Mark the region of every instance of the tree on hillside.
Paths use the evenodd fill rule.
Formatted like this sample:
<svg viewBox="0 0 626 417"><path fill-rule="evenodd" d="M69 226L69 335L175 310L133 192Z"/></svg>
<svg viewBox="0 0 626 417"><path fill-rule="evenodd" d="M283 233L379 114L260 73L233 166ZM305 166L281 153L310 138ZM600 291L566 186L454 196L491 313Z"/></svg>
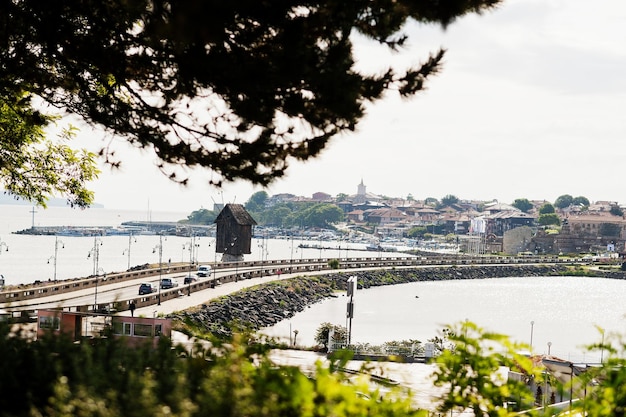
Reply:
<svg viewBox="0 0 626 417"><path fill-rule="evenodd" d="M528 199L524 198L517 198L512 204L512 206L520 210L525 213L527 213L534 207L533 205Z"/></svg>
<svg viewBox="0 0 626 417"><path fill-rule="evenodd" d="M429 197L424 200L424 202L427 206L428 205L435 207L439 205L439 200L435 198L431 197Z"/></svg>
<svg viewBox="0 0 626 417"><path fill-rule="evenodd" d="M616 204L612 205L611 204L610 212L612 215L619 216L623 216L624 214L624 213L623 209Z"/></svg>
<svg viewBox="0 0 626 417"><path fill-rule="evenodd" d="M406 236L409 238L423 238L428 231L428 229L424 226L415 226L413 227L412 227L406 232Z"/></svg>
<svg viewBox="0 0 626 417"><path fill-rule="evenodd" d="M454 196L455 195L448 194L441 199L441 205L445 207L448 207L458 203L459 201L458 197Z"/></svg>
<svg viewBox="0 0 626 417"><path fill-rule="evenodd" d="M544 214L540 214L537 221L539 225L546 226L552 225L556 225L557 226L561 224L560 220L557 214L555 213L542 213Z"/></svg>
<svg viewBox="0 0 626 417"><path fill-rule="evenodd" d="M344 214L342 210L337 206L333 204L321 203L308 208L298 215L299 216L293 220L298 223L293 224L295 227L299 223L307 227L312 227L327 228L334 224L343 220Z"/></svg>
<svg viewBox="0 0 626 417"><path fill-rule="evenodd" d="M540 207L539 212L540 216L542 214L550 214L555 213L555 209L553 205L549 203L545 203L544 205Z"/></svg>
<svg viewBox="0 0 626 417"><path fill-rule="evenodd" d="M268 193L265 191L260 191L253 194L244 205L246 209L251 212L259 212L265 209L265 205L268 198Z"/></svg>
<svg viewBox="0 0 626 417"><path fill-rule="evenodd" d="M184 184L187 180L179 166L209 168L208 183L216 185L240 179L263 185L283 175L291 161L315 158L338 133L354 130L364 114L365 106L378 101L391 92L410 98L423 89L428 79L440 71L445 49L435 50L423 63L412 68L377 70L367 73L355 70L353 51L354 35L399 52L408 40L402 29L407 21L447 26L460 16L492 10L501 0L425 1L390 1L349 2L334 0L313 4L306 2L216 2L155 0L151 1L120 1L69 0L62 2L7 1L0 4L0 103L3 108L17 109L29 116L22 121L29 127L42 126L41 101L140 147L153 151L161 170L173 180ZM36 180L25 178L27 185L10 189L28 198L37 196L31 190L38 186ZM101 150L106 161L116 168L122 162L108 145ZM26 142L18 134L12 155L16 156ZM79 185L84 180L80 170L71 173ZM63 152L52 148L52 157L60 158ZM45 166L50 176L59 167ZM50 177L48 183L62 182L62 178ZM80 205L86 196L81 194L76 200Z"/></svg>
<svg viewBox="0 0 626 417"><path fill-rule="evenodd" d="M199 224L208 225L213 224L215 220L219 214L219 211L210 210L202 208L198 210L194 211L189 215L187 216L186 223L193 224Z"/></svg>
<svg viewBox="0 0 626 417"><path fill-rule="evenodd" d="M260 217L262 224L267 225L279 227L284 227L287 223L287 219L293 214L293 210L286 205L278 205L268 209L263 212Z"/></svg>
<svg viewBox="0 0 626 417"><path fill-rule="evenodd" d="M572 204L574 200L572 196L568 194L566 194L558 197L555 201L554 205L556 208L563 209L568 207Z"/></svg>
<svg viewBox="0 0 626 417"><path fill-rule="evenodd" d="M584 207L588 207L590 204L589 200L585 197L583 196L579 196L572 199L572 205L576 205Z"/></svg>

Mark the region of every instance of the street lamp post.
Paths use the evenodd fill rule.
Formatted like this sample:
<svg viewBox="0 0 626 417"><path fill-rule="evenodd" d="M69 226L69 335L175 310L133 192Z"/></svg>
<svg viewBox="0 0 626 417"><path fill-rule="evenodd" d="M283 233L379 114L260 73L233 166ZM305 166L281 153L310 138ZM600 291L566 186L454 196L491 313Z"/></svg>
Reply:
<svg viewBox="0 0 626 417"><path fill-rule="evenodd" d="M534 321L531 321L530 323L531 327L530 338L530 348L532 354L533 342L533 335L534 325Z"/></svg>
<svg viewBox="0 0 626 417"><path fill-rule="evenodd" d="M347 306L347 311L346 316L349 323L347 331L347 347L349 347L351 343L352 323L352 319L354 315L354 305L353 298L357 289L358 284L357 283L357 276L351 276L347 281L347 295L350 297Z"/></svg>
<svg viewBox="0 0 626 417"><path fill-rule="evenodd" d="M293 235L290 236L291 242L291 247L290 264L290 272L294 272L292 271L293 267L293 260L294 242Z"/></svg>
<svg viewBox="0 0 626 417"><path fill-rule="evenodd" d="M550 355L551 350L552 342L548 342L547 344L548 350L548 355Z"/></svg>
<svg viewBox="0 0 626 417"><path fill-rule="evenodd" d="M59 244L61 244L61 248L64 248L64 244L63 242L58 240L58 237L55 237L55 244L54 255L52 256L48 259L48 264L52 258L53 262L54 273L53 278L54 282L58 281L57 280L57 260Z"/></svg>
<svg viewBox="0 0 626 417"><path fill-rule="evenodd" d="M106 274L103 269L104 268L98 268L97 272L96 270L95 281L95 285L94 304L94 310L96 310L98 309L97 305L98 285L98 275L101 271L103 274L104 279L106 280Z"/></svg>
<svg viewBox="0 0 626 417"><path fill-rule="evenodd" d="M163 242L163 235L159 233L159 244L156 245L153 249L153 253L155 253L158 249L159 257L159 272L158 293L158 305L161 305L161 291L162 269L162 264Z"/></svg>
<svg viewBox="0 0 626 417"><path fill-rule="evenodd" d="M88 254L88 258L93 257L93 275L95 279L95 283L94 306L94 310L97 309L97 303L98 281L98 274L101 269L98 265L99 263L99 251L100 251L99 247L103 244L102 240L97 237L94 237L94 245Z"/></svg>
<svg viewBox="0 0 626 417"><path fill-rule="evenodd" d="M131 244L137 242L136 238L132 235L132 232L130 232L129 235L128 249L125 249L122 254L123 255L127 254L128 258L128 263L127 270L130 270L131 260Z"/></svg>

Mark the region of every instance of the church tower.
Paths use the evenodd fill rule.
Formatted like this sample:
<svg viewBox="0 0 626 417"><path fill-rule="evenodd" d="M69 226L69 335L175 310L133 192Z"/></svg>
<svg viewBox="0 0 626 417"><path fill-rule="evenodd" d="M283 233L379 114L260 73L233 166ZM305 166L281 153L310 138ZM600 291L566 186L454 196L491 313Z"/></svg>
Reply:
<svg viewBox="0 0 626 417"><path fill-rule="evenodd" d="M355 203L362 203L366 202L367 198L366 197L366 187L363 182L363 179L361 179L361 183L358 186L357 190L357 194L355 198Z"/></svg>

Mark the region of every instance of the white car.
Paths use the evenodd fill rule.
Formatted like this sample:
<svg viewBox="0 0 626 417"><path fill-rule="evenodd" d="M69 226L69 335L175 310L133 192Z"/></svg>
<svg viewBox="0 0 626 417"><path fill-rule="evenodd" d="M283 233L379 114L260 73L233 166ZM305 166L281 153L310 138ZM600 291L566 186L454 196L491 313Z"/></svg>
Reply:
<svg viewBox="0 0 626 417"><path fill-rule="evenodd" d="M198 267L197 274L200 277L205 277L210 276L211 272L211 267L208 265L201 265Z"/></svg>

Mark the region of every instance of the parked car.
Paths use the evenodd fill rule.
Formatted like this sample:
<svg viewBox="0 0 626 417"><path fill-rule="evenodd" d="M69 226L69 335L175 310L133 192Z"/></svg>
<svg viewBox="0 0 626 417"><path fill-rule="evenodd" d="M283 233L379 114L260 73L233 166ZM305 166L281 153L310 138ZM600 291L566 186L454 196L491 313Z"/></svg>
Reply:
<svg viewBox="0 0 626 417"><path fill-rule="evenodd" d="M205 277L210 276L211 272L211 267L208 265L201 265L198 267L197 274L200 277Z"/></svg>
<svg viewBox="0 0 626 417"><path fill-rule="evenodd" d="M192 274L188 274L184 279L184 283L185 285L190 284L197 281L198 280L197 276Z"/></svg>
<svg viewBox="0 0 626 417"><path fill-rule="evenodd" d="M149 294L157 291L157 286L151 283L141 283L139 289L138 294L141 295Z"/></svg>
<svg viewBox="0 0 626 417"><path fill-rule="evenodd" d="M160 283L161 289L170 289L178 286L178 282L170 278L162 278Z"/></svg>

